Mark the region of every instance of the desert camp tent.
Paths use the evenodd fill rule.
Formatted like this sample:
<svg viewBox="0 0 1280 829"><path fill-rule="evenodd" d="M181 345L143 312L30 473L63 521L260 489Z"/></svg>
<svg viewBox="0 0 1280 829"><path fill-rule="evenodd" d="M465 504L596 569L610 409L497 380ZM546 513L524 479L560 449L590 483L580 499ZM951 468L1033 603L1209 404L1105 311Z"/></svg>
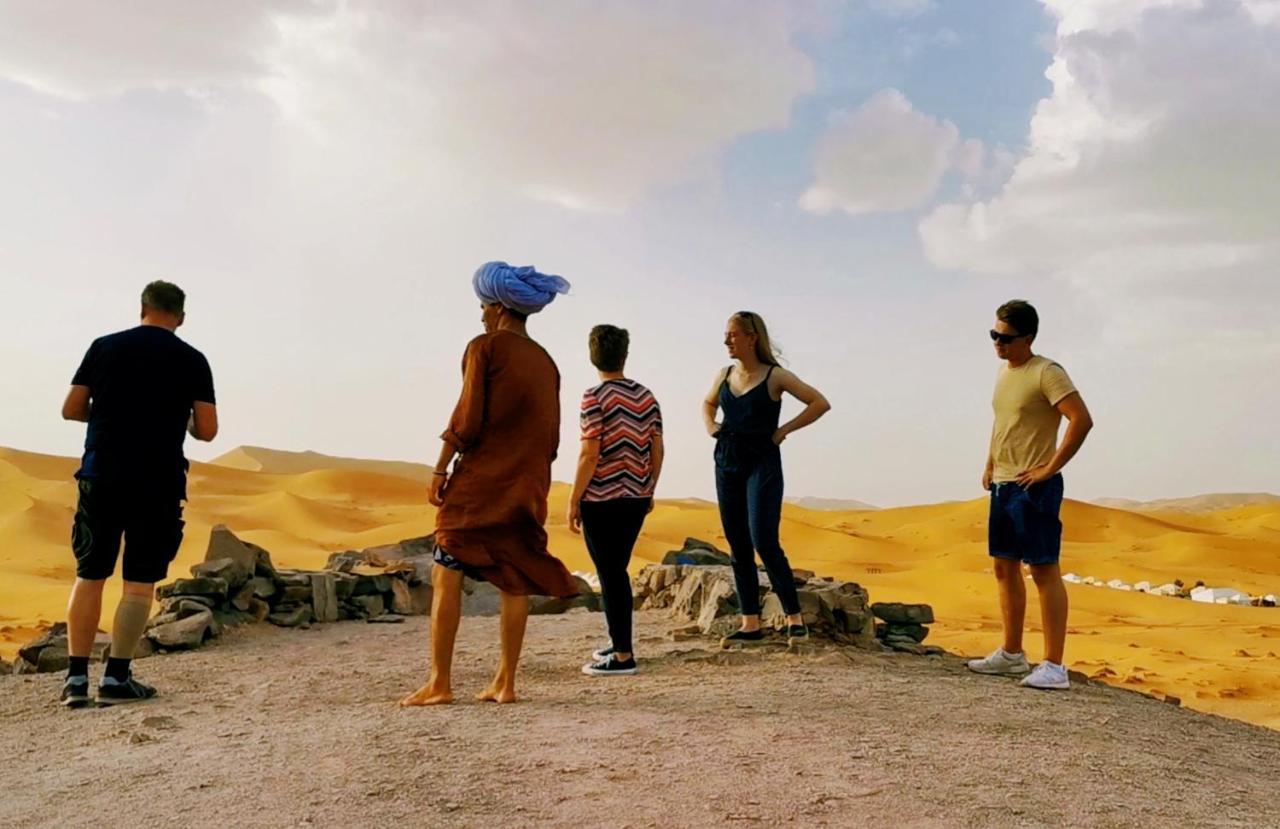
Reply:
<svg viewBox="0 0 1280 829"><path fill-rule="evenodd" d="M1219 588L1199 587L1191 590L1191 599L1198 602L1216 604L1238 603L1242 601L1247 604L1249 598L1247 594L1233 588L1217 587Z"/></svg>

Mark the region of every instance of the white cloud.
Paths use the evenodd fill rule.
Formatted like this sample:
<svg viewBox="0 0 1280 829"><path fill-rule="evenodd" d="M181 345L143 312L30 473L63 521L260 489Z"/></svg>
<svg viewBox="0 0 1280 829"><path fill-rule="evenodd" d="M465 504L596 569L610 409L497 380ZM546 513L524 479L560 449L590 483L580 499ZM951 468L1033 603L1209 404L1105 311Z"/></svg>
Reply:
<svg viewBox="0 0 1280 829"><path fill-rule="evenodd" d="M0 75L52 94L79 98L147 88L179 88L199 93L212 88L255 88L279 105L286 126L300 126L339 163L349 162L417 180L424 186L491 188L578 209L619 210L652 191L713 169L711 162L728 143L748 132L786 128L793 100L814 87L811 61L792 42L792 34L805 22L779 4L715 0L694 5L668 0L641 5L574 2L539 4L488 2L442 4L280 2L268 5L238 0L201 7L153 2L124 7L84 2L71 14L65 8L33 3L7 14L0 32Z"/></svg>
<svg viewBox="0 0 1280 829"><path fill-rule="evenodd" d="M981 179L991 171L983 143L975 139L961 140L958 128L948 120L940 120L915 110L907 99L896 89L881 90L852 114L837 116L819 140L815 153L813 182L800 199L801 208L823 215L840 209L851 215L906 210L920 206L932 197L948 172L954 169L971 180Z"/></svg>
<svg viewBox="0 0 1280 829"><path fill-rule="evenodd" d="M161 89L247 83L269 71L262 54L278 37L276 22L286 15L317 13L318 5L307 0L220 0L216 3L173 4L164 0L137 0L127 3L63 3L17 2L4 4L0 29L0 76L61 97L77 99L141 88Z"/></svg>
<svg viewBox="0 0 1280 829"><path fill-rule="evenodd" d="M1259 21L1257 10L1237 2L1098 3L1049 1L1048 6L1060 16L1059 36L1049 73L1053 94L1039 104L1031 124L1030 144L1003 191L990 200L941 206L919 224L927 256L939 266L997 273L1057 273L1110 281L1192 272L1211 279L1212 274L1246 273L1277 257L1276 227L1280 226L1280 168L1275 157L1280 131L1280 28Z"/></svg>
<svg viewBox="0 0 1280 829"><path fill-rule="evenodd" d="M718 2L706 3L595 4L471 4L454 13L422 12L411 21L373 8L298 28L278 56L279 73L266 84L269 93L300 117L331 136L357 135L361 146L373 140L395 151L466 169L526 195L574 208L621 209L647 192L698 173L717 152L742 133L786 127L793 100L813 87L811 62L791 43L793 22L779 5Z"/></svg>

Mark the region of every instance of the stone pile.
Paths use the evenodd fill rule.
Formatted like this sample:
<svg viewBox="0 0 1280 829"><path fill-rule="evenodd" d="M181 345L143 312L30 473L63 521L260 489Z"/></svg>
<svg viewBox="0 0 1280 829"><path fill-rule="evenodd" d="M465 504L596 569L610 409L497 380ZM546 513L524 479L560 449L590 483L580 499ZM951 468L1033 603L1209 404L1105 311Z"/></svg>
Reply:
<svg viewBox="0 0 1280 829"><path fill-rule="evenodd" d="M708 563L668 563L648 565L632 580L636 606L641 609L669 609L674 619L690 623L677 634L721 637L736 629L740 612L731 568L727 565L728 557L709 544L689 538L683 550L669 553L664 561L677 561L679 556L697 556ZM837 581L829 577L818 577L810 571L792 570L803 617L813 636L840 643L870 648L874 645L874 623L865 589L855 583ZM762 625L775 629L783 629L787 622L778 597L772 591L767 574L762 569L760 573L761 611Z"/></svg>
<svg viewBox="0 0 1280 829"><path fill-rule="evenodd" d="M870 610L879 621L875 626L875 637L884 646L893 650L921 655L943 653L943 649L933 646L922 645L930 630L925 626L934 622L932 606L925 604L883 603L873 603Z"/></svg>
<svg viewBox="0 0 1280 829"><path fill-rule="evenodd" d="M191 578L181 578L157 588L161 612L149 622L146 637L157 650L179 650L195 648L221 634L223 627L250 621L265 621L285 628L356 619L399 621L405 616L429 613L432 588L421 576L431 565L420 566L419 559L428 558L434 545L430 538L409 540L394 547L405 555L391 559L391 547L332 554L324 570L302 571L275 567L267 550L238 538L226 527L218 526L212 531L205 561L191 567Z"/></svg>
<svg viewBox="0 0 1280 829"><path fill-rule="evenodd" d="M730 556L717 548L712 544L693 538L686 538L682 549L668 552L664 557L661 563L665 565L719 565L728 566L732 563Z"/></svg>
<svg viewBox="0 0 1280 829"><path fill-rule="evenodd" d="M283 627L307 627L312 624L362 619L372 623L399 623L410 615L429 615L432 602L431 573L435 548L434 536L406 540L396 544L332 554L321 571L276 568L267 550L236 537L226 526L214 526L204 561L191 567L191 575L157 587L158 612L150 621L135 658L142 658L160 652L195 649L219 636L227 626L264 621ZM27 673L65 670L67 666L66 623L59 623L22 649L12 671ZM463 615L497 615L500 611L500 592L490 584L464 579ZM576 606L600 611L600 598L583 579L577 578L581 594L573 600L531 596L530 613L562 613ZM94 644L93 658L104 659L111 638L100 632Z"/></svg>
<svg viewBox="0 0 1280 829"><path fill-rule="evenodd" d="M14 663L10 665L0 660L0 674L13 673L22 674L64 671L68 666L68 646L65 622L58 622L38 637L20 648ZM110 643L109 635L103 633L97 633L90 656L95 659L104 660Z"/></svg>

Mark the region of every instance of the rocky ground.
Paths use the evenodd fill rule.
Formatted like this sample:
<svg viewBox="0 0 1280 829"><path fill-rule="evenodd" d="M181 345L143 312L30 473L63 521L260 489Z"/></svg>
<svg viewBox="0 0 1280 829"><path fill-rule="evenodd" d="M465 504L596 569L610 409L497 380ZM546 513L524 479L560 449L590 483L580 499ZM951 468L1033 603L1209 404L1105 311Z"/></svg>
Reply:
<svg viewBox="0 0 1280 829"><path fill-rule="evenodd" d="M577 669L601 638L602 615L576 611L530 619L519 704L503 706L468 701L490 676L496 618L464 618L456 677L460 703L442 708L399 709L394 702L423 681L428 620L416 616L397 626L347 622L291 630L259 625L233 629L206 649L144 660L138 670L164 694L152 702L111 709L63 710L55 704L60 675L0 676L0 827L140 826L505 826L524 825L633 827L791 825L1005 826L1280 825L1280 734L1091 683L1061 694L1020 689L1012 681L969 675L958 659L819 647L798 655L776 649L722 653L703 640L670 641L665 612L637 614L641 675L603 679L583 677Z"/></svg>

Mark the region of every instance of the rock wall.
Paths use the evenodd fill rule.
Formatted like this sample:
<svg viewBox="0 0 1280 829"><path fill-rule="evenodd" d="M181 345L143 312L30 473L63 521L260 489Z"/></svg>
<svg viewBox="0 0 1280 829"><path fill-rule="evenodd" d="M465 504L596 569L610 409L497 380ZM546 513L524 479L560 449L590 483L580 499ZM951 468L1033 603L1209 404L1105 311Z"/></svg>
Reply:
<svg viewBox="0 0 1280 829"><path fill-rule="evenodd" d="M695 625L703 636L721 637L738 628L740 611L731 568L723 564L658 564L645 566L632 582L638 608L647 609L669 609L674 619ZM803 619L813 635L839 643L869 648L875 645L875 628L866 590L855 583L817 576L807 571L792 570ZM786 626L786 617L765 573L760 571L762 625L780 630Z"/></svg>
<svg viewBox="0 0 1280 829"><path fill-rule="evenodd" d="M429 614L432 602L431 574L435 544L433 535L362 550L333 553L322 571L302 571L275 567L267 550L237 537L222 524L213 529L204 561L191 567L191 575L157 587L158 609L139 644L136 659L160 652L195 649L220 636L227 626L265 621L281 627L306 627L315 624L362 619L372 623L399 623L408 616ZM66 670L67 664L66 624L61 622L21 649L14 666L0 665L0 672L29 673ZM464 579L463 615L497 615L500 609L500 592L490 584ZM571 600L531 596L530 613L562 613L576 606L599 611L600 599L586 582L578 577L580 596ZM92 657L103 660L110 645L109 634L98 633Z"/></svg>
<svg viewBox="0 0 1280 829"><path fill-rule="evenodd" d="M650 610L665 609L684 626L672 631L678 639L691 636L722 637L739 627L740 608L735 589L730 556L710 543L689 537L681 549L667 553L660 564L648 565L632 580L636 608ZM840 644L921 654L941 653L942 649L922 644L934 619L932 608L926 604L870 603L867 591L858 584L819 576L808 570L792 569L792 577L797 590L802 618L814 637ZM786 627L786 615L765 571L759 571L762 626L779 631Z"/></svg>

